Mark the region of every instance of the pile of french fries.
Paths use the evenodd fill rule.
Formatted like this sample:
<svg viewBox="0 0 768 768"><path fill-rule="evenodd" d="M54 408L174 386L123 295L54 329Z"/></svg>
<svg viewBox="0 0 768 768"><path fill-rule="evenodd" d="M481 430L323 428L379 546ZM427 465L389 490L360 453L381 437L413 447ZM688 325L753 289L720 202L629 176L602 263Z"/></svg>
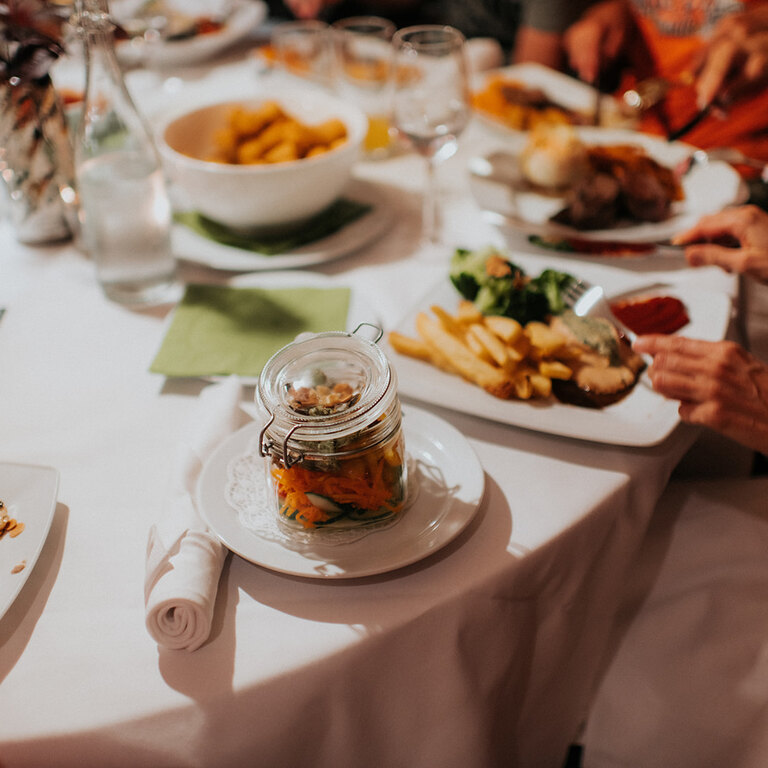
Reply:
<svg viewBox="0 0 768 768"><path fill-rule="evenodd" d="M469 301L463 300L454 315L437 305L431 307L432 316L422 312L416 318L417 339L394 331L388 335L389 343L396 352L428 362L445 371L459 375L497 397L507 399L547 398L552 394L552 379L569 380L573 373L572 365L584 352L584 348L542 322L530 322L523 326L511 317L485 316Z"/></svg>
<svg viewBox="0 0 768 768"><path fill-rule="evenodd" d="M285 112L277 102L266 101L254 110L236 106L229 112L227 122L214 136L216 152L206 159L215 162L235 164L257 164L287 162L315 156L330 151L347 141L346 125L336 117L314 125L307 125Z"/></svg>

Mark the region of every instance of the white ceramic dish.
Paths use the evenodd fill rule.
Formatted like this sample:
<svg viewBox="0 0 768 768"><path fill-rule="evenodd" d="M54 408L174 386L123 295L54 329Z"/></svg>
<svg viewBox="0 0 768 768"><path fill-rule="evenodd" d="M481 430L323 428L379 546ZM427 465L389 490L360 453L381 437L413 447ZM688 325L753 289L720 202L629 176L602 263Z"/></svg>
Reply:
<svg viewBox="0 0 768 768"><path fill-rule="evenodd" d="M59 477L59 472L51 467L0 462L0 496L7 506L11 516L24 524L25 528L17 537L13 538L6 534L0 541L0 618L8 610L26 582L35 565L49 532L56 506ZM24 567L17 573L12 573L13 568L24 563Z"/></svg>
<svg viewBox="0 0 768 768"><path fill-rule="evenodd" d="M352 167L359 157L361 144L367 129L367 118L356 106L321 91L298 84L292 88L263 87L257 97L250 94L233 99L217 97L214 101L202 100L193 107L171 112L160 122L156 132L158 147L165 168L185 206L225 225L246 231L297 225L323 210L335 200L349 183ZM215 152L217 134L227 126L229 113L237 105L253 112L266 102L276 102L286 113L305 125L315 126L330 120L340 120L346 129L346 138L341 145L319 155L286 162L254 164L233 164L204 160Z"/></svg>
<svg viewBox="0 0 768 768"><path fill-rule="evenodd" d="M401 394L495 421L546 433L610 444L630 446L650 446L662 442L678 424L677 402L666 400L652 390L646 379L642 378L628 396L617 403L600 410L590 409L560 403L553 399L542 402L531 402L498 399L459 377L444 372L424 362L398 354L387 345L387 351L396 368ZM724 337L730 317L731 301L725 294L701 292L678 285L656 289L652 293L679 297L688 309L690 322L679 334L706 340L719 340ZM455 310L460 297L447 278L429 292L397 326L397 330L409 336L415 336L415 317L420 310L430 314L429 307L435 303L450 311ZM599 270L592 269L589 279L598 283ZM552 263L552 267L573 273L573 269ZM624 288L608 294L632 294Z"/></svg>
<svg viewBox="0 0 768 768"><path fill-rule="evenodd" d="M174 225L172 236L174 254L181 259L226 271L256 272L260 271L299 268L329 262L348 255L372 241L383 233L392 221L392 213L386 206L385 199L374 183L353 179L342 194L354 200L373 205L372 210L331 235L280 254L268 255L218 243L200 235L182 224Z"/></svg>
<svg viewBox="0 0 768 768"><path fill-rule="evenodd" d="M522 63L480 73L474 76L472 84L474 91L480 90L488 79L499 76L519 82L529 87L541 89L552 101L568 109L588 115L594 107L597 94L593 87L583 82L557 71L536 63ZM625 124L626 118L621 117L616 99L609 95L604 95L601 100L601 112L606 121L613 126L619 123ZM475 114L487 125L499 131L503 134L518 135L522 133L507 126L493 116L480 110L475 110Z"/></svg>
<svg viewBox="0 0 768 768"><path fill-rule="evenodd" d="M201 514L211 529L229 549L249 561L269 569L293 575L323 579L338 579L368 576L388 572L416 562L434 553L455 539L469 524L479 509L484 490L484 472L474 451L464 437L452 426L428 412L408 406L404 411L403 426L410 465L423 473L414 498L400 521L388 528L374 532L356 541L339 545L323 545L320 536L317 544L289 548L275 541L266 540L242 525L236 512L226 501L227 468L231 460L245 454L251 441L258 437L260 426L254 423L235 433L218 448L204 466L198 483L197 496Z"/></svg>
<svg viewBox="0 0 768 768"><path fill-rule="evenodd" d="M489 220L495 224L529 234L550 237L570 237L593 241L644 243L660 243L694 225L702 215L716 212L727 206L744 201L745 187L738 173L728 163L716 162L695 166L682 180L685 199L674 205L672 215L664 221L621 225L610 229L594 230L580 230L552 222L550 218L564 207L564 197L537 193L507 180L507 172L489 176L493 168L510 167L509 178L513 176L515 160L528 139L521 135L511 137L498 149L470 161L470 182L473 195ZM668 142L660 138L621 129L577 128L577 132L586 144L631 144L642 147L653 159L666 166L672 168L689 156L693 148L681 142Z"/></svg>
<svg viewBox="0 0 768 768"><path fill-rule="evenodd" d="M263 22L267 15L267 3L250 0L237 4L220 30L175 41L160 41L148 43L140 39L121 42L117 46L117 55L121 63L127 66L168 67L190 65L204 61L225 50L251 33Z"/></svg>

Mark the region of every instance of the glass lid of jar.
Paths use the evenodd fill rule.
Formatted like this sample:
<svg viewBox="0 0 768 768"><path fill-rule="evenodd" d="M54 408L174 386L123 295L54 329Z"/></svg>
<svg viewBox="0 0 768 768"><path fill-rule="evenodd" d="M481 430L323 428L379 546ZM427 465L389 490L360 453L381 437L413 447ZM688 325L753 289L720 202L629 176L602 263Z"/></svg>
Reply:
<svg viewBox="0 0 768 768"><path fill-rule="evenodd" d="M376 344L357 335L341 332L327 332L289 344L276 353L266 364L260 377L257 393L260 404L272 419L269 429L277 437L283 437L299 428L303 440L319 440L338 437L358 431L386 410L392 397L396 396L393 373L386 357Z"/></svg>

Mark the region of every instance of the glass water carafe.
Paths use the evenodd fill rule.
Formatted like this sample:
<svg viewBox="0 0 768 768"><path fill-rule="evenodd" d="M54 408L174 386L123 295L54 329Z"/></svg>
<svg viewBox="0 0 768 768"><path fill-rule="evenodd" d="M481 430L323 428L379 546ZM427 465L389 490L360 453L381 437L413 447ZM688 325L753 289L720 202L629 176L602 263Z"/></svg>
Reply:
<svg viewBox="0 0 768 768"><path fill-rule="evenodd" d="M76 176L80 205L80 217L84 245L94 261L98 279L108 297L123 303L142 304L166 301L174 294L175 263L171 249L172 212L161 164L151 133L130 96L115 52L114 27L109 15L107 0L78 0L73 19L83 42L86 70L85 96L75 150Z"/></svg>

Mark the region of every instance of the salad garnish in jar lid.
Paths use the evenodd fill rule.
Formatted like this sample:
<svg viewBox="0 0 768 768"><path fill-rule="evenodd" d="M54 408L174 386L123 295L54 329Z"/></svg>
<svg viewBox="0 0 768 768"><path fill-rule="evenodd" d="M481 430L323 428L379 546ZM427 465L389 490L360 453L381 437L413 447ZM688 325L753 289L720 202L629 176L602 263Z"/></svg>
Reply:
<svg viewBox="0 0 768 768"><path fill-rule="evenodd" d="M395 373L377 344L354 333L327 332L288 344L271 358L262 370L256 396L266 422L260 437L260 452L266 459L267 481L279 521L290 530L344 529L388 525L397 520L404 510L407 476L406 459Z"/></svg>

